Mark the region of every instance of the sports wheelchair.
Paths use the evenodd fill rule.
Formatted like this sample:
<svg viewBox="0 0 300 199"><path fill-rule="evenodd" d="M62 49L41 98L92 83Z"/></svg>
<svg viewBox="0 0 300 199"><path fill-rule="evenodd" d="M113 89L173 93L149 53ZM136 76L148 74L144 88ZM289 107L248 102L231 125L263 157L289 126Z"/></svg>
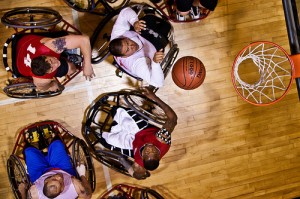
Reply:
<svg viewBox="0 0 300 199"><path fill-rule="evenodd" d="M100 199L164 199L164 197L154 190L149 188L139 187L134 186L130 185L122 184L118 184L113 187L105 193L101 195Z"/></svg>
<svg viewBox="0 0 300 199"><path fill-rule="evenodd" d="M110 13L115 11L116 10L120 9L125 6L129 3L129 0L64 0L64 1L68 6L77 11L82 12L87 12L98 15L102 16L106 16Z"/></svg>
<svg viewBox="0 0 300 199"><path fill-rule="evenodd" d="M15 198L21 198L20 191L19 193L18 187L20 183L24 183L27 185L26 190L28 190L31 184L26 168L25 163L23 152L26 143L25 141L26 139L25 134L27 133L31 135L33 139L37 140L39 135L44 134L54 133L59 136L67 148L73 162L74 167L79 162L84 163L86 170L86 177L93 191L95 190L96 180L95 173L93 165L92 157L85 142L75 136L59 123L52 121L40 121L42 122L37 122L26 127L19 132L14 148L12 153L7 161L7 171L11 187L14 194ZM39 149L44 153L47 153L47 148L49 143L43 139L38 140L39 145Z"/></svg>
<svg viewBox="0 0 300 199"><path fill-rule="evenodd" d="M125 175L131 176L119 160L123 157L131 166L134 162L133 155L133 150L123 149L108 144L105 139L101 136L103 131L109 132L113 123L113 109L120 107L125 108L129 108L135 112L141 119L147 122L147 124L159 127L166 122L166 116L164 112L157 103L148 98L140 92L136 90L122 90L124 91L116 92L106 93L99 96L86 112L85 121L83 127L83 136L98 161L110 168Z"/></svg>
<svg viewBox="0 0 300 199"><path fill-rule="evenodd" d="M176 15L176 0L163 0L159 1L155 0L151 0L151 1L158 10L168 19L173 22L185 23L186 22L192 22L202 20L206 18L209 15L210 11L210 10L200 7L200 18L196 19L188 18L184 21L181 21L177 20Z"/></svg>
<svg viewBox="0 0 300 199"><path fill-rule="evenodd" d="M5 69L14 78L7 81L7 86L3 89L7 96L15 98L42 98L55 96L61 94L63 90L63 86L67 84L72 79L82 71L81 65L82 59L79 53L77 53L76 49L63 53L68 60L74 63L78 70L70 76L55 79L62 85L62 89L55 92L49 92L37 91L31 77L23 77L18 70L16 63L17 57L18 57L16 49L18 42L24 35L31 34L35 34L53 38L67 35L68 34L81 34L81 32L62 18L62 16L56 11L52 9L43 7L20 7L5 13L1 19L1 21L4 25L14 29L15 33L8 38L3 47L3 62ZM9 46L11 49L11 59L8 61L8 52Z"/></svg>
<svg viewBox="0 0 300 199"><path fill-rule="evenodd" d="M119 14L120 10L111 13L102 20L96 28L91 38L91 44L93 52L92 53L92 63L99 63L105 59L110 55L109 48L110 35L114 24ZM178 54L179 50L178 46L175 42L174 37L174 31L172 25L168 21L168 20L159 10L152 7L146 4L135 4L130 6L134 10L138 13L139 18L143 17L147 13L154 13L158 17L164 20L165 22L170 24L171 28L170 33L169 31L168 37L169 43L166 48L168 51L166 55L161 64L162 69L165 77L167 76ZM130 76L138 80L138 81L142 81L142 79L133 75L114 61L113 64L117 68L116 73L117 77L122 77L123 73L125 73Z"/></svg>

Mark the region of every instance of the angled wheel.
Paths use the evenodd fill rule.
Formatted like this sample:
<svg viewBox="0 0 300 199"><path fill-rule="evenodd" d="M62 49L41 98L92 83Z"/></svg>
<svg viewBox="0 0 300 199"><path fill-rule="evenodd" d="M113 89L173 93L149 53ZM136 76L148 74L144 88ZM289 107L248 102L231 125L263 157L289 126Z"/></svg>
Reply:
<svg viewBox="0 0 300 199"><path fill-rule="evenodd" d="M88 12L92 10L93 10L94 6L95 6L94 1L90 0L64 0L64 1L67 5L73 9L78 11L81 12Z"/></svg>
<svg viewBox="0 0 300 199"><path fill-rule="evenodd" d="M165 79L169 73L171 68L172 68L173 64L176 59L179 52L179 48L178 48L177 44L174 44L168 52L161 64Z"/></svg>
<svg viewBox="0 0 300 199"><path fill-rule="evenodd" d="M125 93L124 99L128 106L132 109L138 114L142 117L148 120L153 123L161 125L165 123L166 119L166 115L162 108L155 102L152 100L148 98L140 92L136 91L132 91L126 94Z"/></svg>
<svg viewBox="0 0 300 199"><path fill-rule="evenodd" d="M114 151L106 150L98 150L95 152L97 158L101 163L114 170L123 174L128 175L126 176L131 176L124 167L119 161L120 156L121 157L125 158L130 165L131 165L135 162L133 160L125 156L120 153Z"/></svg>
<svg viewBox="0 0 300 199"><path fill-rule="evenodd" d="M85 165L86 169L86 177L93 191L95 190L96 182L96 180L94 168L91 154L90 153L87 146L84 141L78 138L76 138L73 143L72 148L72 156L73 164L76 165L79 163L83 163Z"/></svg>
<svg viewBox="0 0 300 199"><path fill-rule="evenodd" d="M15 198L20 199L21 199L21 194L18 189L18 187L22 182L25 183L26 187L26 190L28 190L30 186L30 181L26 171L22 163L18 157L14 155L11 155L7 161L7 171L10 183L10 185L15 196Z"/></svg>
<svg viewBox="0 0 300 199"><path fill-rule="evenodd" d="M14 84L6 86L3 90L6 94L8 96L14 98L28 99L31 98L43 98L56 96L62 93L62 90L60 90L56 92L49 91L45 92L40 92L36 91L36 88L34 84L32 83L16 83L18 84Z"/></svg>
<svg viewBox="0 0 300 199"><path fill-rule="evenodd" d="M141 199L164 199L164 197L162 197L159 193L152 189L148 188L144 189L141 191Z"/></svg>
<svg viewBox="0 0 300 199"><path fill-rule="evenodd" d="M92 36L91 37L92 57L92 63L96 64L101 62L110 54L109 51L108 47L109 45L112 28L117 18L119 11L117 12L113 12L107 15L99 24L96 28Z"/></svg>
<svg viewBox="0 0 300 199"><path fill-rule="evenodd" d="M16 8L4 14L1 20L2 23L7 26L17 28L27 28L31 29L36 28L42 28L52 26L62 21L62 16L56 11L49 8L43 7L19 7L21 8Z"/></svg>

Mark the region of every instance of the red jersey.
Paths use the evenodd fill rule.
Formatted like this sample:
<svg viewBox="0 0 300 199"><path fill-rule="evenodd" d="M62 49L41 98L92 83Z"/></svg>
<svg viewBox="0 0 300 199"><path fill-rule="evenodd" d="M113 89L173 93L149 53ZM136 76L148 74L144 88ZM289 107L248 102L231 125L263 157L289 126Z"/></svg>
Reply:
<svg viewBox="0 0 300 199"><path fill-rule="evenodd" d="M140 166L144 167L144 166L141 154L141 149L146 143L150 143L156 146L160 151L160 159L167 153L170 147L170 145L163 143L157 139L156 134L160 129L156 127L151 127L143 130L142 130L135 135L135 138L132 144L133 144L134 158L135 162L139 164Z"/></svg>
<svg viewBox="0 0 300 199"><path fill-rule="evenodd" d="M43 55L52 56L57 58L58 59L60 58L60 54L57 53L50 49L40 42L41 39L45 37L42 36L34 35L29 34L31 35L26 35L24 36L19 40L16 48L17 60L16 64L19 72L24 76L28 76L26 77L32 76L40 78L51 79L55 76L57 70L56 70L49 74L45 74L44 76L38 76L34 75L31 71L31 60L36 57Z"/></svg>

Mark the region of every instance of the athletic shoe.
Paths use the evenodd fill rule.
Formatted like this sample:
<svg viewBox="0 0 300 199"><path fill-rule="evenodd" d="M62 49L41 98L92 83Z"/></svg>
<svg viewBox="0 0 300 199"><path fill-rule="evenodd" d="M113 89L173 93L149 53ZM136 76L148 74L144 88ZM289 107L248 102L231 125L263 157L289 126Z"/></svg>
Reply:
<svg viewBox="0 0 300 199"><path fill-rule="evenodd" d="M200 8L197 6L192 6L192 7L189 13L192 19L199 19L200 17Z"/></svg>
<svg viewBox="0 0 300 199"><path fill-rule="evenodd" d="M186 19L184 18L186 17L182 15L177 12L176 13L176 19L179 21L185 21Z"/></svg>

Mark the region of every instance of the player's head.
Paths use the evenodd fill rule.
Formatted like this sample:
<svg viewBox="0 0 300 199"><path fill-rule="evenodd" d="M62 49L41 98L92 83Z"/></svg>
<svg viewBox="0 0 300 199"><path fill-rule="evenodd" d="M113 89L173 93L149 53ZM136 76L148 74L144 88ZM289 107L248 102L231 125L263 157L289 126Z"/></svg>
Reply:
<svg viewBox="0 0 300 199"><path fill-rule="evenodd" d="M58 196L59 194L63 192L64 188L64 179L62 174L55 174L51 176L50 176L44 180L44 184L43 191L44 195L49 198L54 198Z"/></svg>
<svg viewBox="0 0 300 199"><path fill-rule="evenodd" d="M42 76L46 74L46 73L50 73L57 69L60 65L61 64L59 60L55 57L49 56L40 56L33 58L31 64L31 70L34 75L38 76Z"/></svg>
<svg viewBox="0 0 300 199"><path fill-rule="evenodd" d="M154 145L150 143L147 143L142 151L142 157L145 169L148 170L152 171L158 168L159 164L160 156L160 150Z"/></svg>
<svg viewBox="0 0 300 199"><path fill-rule="evenodd" d="M122 38L117 38L112 40L109 45L109 50L112 55L118 57L128 57L135 53L138 49L139 47L137 43L130 39L126 37Z"/></svg>

